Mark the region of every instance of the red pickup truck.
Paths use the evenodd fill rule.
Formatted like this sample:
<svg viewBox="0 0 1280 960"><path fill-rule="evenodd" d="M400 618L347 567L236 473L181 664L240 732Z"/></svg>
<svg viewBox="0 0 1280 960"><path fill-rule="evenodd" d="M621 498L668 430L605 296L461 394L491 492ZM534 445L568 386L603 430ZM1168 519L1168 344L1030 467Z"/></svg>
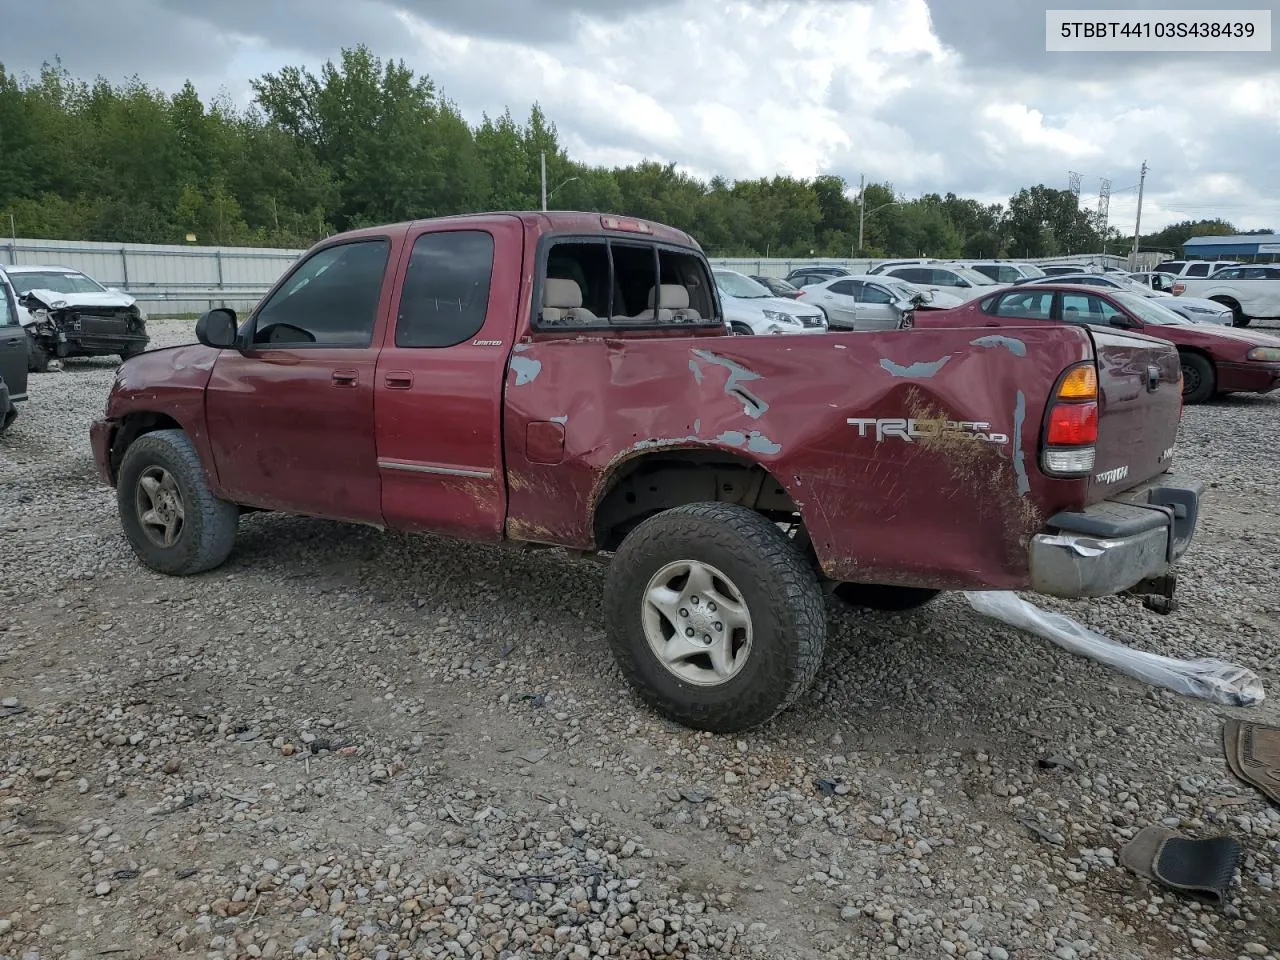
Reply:
<svg viewBox="0 0 1280 960"><path fill-rule="evenodd" d="M682 724L717 731L740 730L765 721L800 697L820 667L827 630L824 589L863 606L904 611L948 589L1027 589L1068 598L1139 592L1172 597L1175 563L1193 538L1202 484L1168 473L1181 413L1178 354L1171 344L1127 332L1041 324L780 337L730 336L708 264L692 237L654 222L584 213L497 213L418 221L331 236L304 255L242 323L230 309L211 310L196 323L197 344L151 351L124 363L91 439L99 472L116 489L123 529L142 563L165 574L192 575L221 565L232 552L239 515L250 510L280 511L483 541L517 540L612 556L603 595L609 641L623 672L647 702Z"/></svg>

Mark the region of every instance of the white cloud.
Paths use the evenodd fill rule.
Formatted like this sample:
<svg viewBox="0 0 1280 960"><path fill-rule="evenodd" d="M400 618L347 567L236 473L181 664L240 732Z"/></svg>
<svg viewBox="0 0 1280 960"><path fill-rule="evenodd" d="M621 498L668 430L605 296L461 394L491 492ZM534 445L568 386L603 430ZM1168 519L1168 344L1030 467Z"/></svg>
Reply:
<svg viewBox="0 0 1280 960"><path fill-rule="evenodd" d="M267 5L238 0L202 5L184 0L73 0L85 9L52 32L31 28L7 68L33 69L59 53L74 72L137 72L150 81L174 89L191 70L206 96L223 86L236 98L248 99L248 77L294 62L316 67L343 47L366 41L380 57L401 57L433 80L473 121L509 106L518 118L539 101L575 158L604 166L656 159L704 177L812 176L828 172L890 181L906 195L948 191L996 202L1035 182L1066 188L1068 169L1085 174L1082 202L1093 206L1100 177L1113 180L1111 222L1123 229L1134 222L1138 166L1149 162L1143 229L1177 219L1222 216L1245 228L1280 225L1280 60L1216 57L1075 59L1042 51L1045 0L985 0L981 15L954 0L633 0L625 5L589 0L470 0L465 4L399 0L306 0L304 20L298 21L299 0ZM99 33L117 21L129 28L115 31L110 57L103 56Z"/></svg>

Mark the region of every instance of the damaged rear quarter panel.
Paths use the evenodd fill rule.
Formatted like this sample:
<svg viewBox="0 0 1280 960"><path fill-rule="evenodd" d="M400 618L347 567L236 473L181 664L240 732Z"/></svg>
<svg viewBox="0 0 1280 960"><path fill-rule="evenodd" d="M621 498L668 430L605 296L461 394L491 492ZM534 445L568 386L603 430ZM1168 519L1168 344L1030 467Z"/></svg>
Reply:
<svg viewBox="0 0 1280 960"><path fill-rule="evenodd" d="M593 547L593 509L630 462L655 450L716 449L762 464L800 506L824 572L833 579L953 587L1019 587L1027 582L1026 540L1057 510L1082 503L1083 483L1046 479L1035 465L1046 395L1062 369L1092 355L1087 333L1076 328L1038 328L1005 330L1026 352L971 346L979 331L968 329L891 331L810 337L586 338L535 341L519 345L520 365L506 379L505 429L509 483L508 534L537 532L537 539L583 549ZM957 437L954 431L912 438L864 436L849 419L988 422L990 432L1009 436L1004 445ZM525 428L533 421L559 421L564 427L564 456L559 464L532 463L524 452Z"/></svg>

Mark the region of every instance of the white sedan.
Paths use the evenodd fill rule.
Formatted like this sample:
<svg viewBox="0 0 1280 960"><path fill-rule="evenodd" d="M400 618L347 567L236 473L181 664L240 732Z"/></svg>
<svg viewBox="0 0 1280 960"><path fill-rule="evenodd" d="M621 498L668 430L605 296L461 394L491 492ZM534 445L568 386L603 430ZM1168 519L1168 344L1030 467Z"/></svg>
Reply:
<svg viewBox="0 0 1280 960"><path fill-rule="evenodd" d="M961 305L963 301L944 292L932 292L891 276L881 275L836 277L803 288L800 293L800 300L820 307L826 313L830 329L861 331L898 329L908 327L915 308L944 309Z"/></svg>
<svg viewBox="0 0 1280 960"><path fill-rule="evenodd" d="M712 274L721 298L725 320L733 333L742 335L759 334L807 334L828 332L827 317L821 309L801 303L797 300L777 297L767 288L743 274L728 269L715 269Z"/></svg>
<svg viewBox="0 0 1280 960"><path fill-rule="evenodd" d="M871 275L894 277L935 292L940 291L957 297L966 302L1008 287L1008 283L998 283L982 273L967 267L945 264L931 264L888 266L882 265L870 271Z"/></svg>

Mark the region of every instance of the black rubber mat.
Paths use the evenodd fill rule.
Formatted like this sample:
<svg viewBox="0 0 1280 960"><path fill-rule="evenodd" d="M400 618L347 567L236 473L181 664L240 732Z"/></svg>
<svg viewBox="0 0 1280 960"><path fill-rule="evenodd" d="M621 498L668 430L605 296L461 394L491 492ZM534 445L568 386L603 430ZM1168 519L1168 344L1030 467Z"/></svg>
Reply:
<svg viewBox="0 0 1280 960"><path fill-rule="evenodd" d="M1224 901L1242 854L1242 847L1235 839L1223 836L1195 840L1174 836L1165 839L1157 851L1152 867L1153 876L1159 883L1172 889L1190 894L1211 903L1219 904Z"/></svg>

